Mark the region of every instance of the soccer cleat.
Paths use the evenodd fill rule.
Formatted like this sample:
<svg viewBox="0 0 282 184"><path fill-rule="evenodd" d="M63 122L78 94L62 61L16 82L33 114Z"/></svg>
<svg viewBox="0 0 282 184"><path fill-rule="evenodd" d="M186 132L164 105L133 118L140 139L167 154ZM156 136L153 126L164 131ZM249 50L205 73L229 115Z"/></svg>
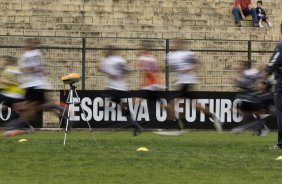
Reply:
<svg viewBox="0 0 282 184"><path fill-rule="evenodd" d="M264 126L262 130L261 128L261 132L260 136L267 136L268 135L270 131L268 127L266 125L262 125Z"/></svg>
<svg viewBox="0 0 282 184"><path fill-rule="evenodd" d="M213 121L213 125L217 132L221 133L222 131L222 125L219 119L219 118L214 115L211 116L211 117Z"/></svg>
<svg viewBox="0 0 282 184"><path fill-rule="evenodd" d="M132 126L134 127L133 132L133 136L137 136L143 131L144 131L143 127L138 124L138 123L134 121L130 118L129 120Z"/></svg>
<svg viewBox="0 0 282 184"><path fill-rule="evenodd" d="M29 124L27 129L25 129L26 133L31 134L29 133L33 133L35 129L34 128L33 126Z"/></svg>
<svg viewBox="0 0 282 184"><path fill-rule="evenodd" d="M273 146L273 149L279 150L282 149L282 146L281 146L277 144L278 145Z"/></svg>
<svg viewBox="0 0 282 184"><path fill-rule="evenodd" d="M183 130L185 126L185 125L182 120L178 119L176 120L178 124L180 130Z"/></svg>
<svg viewBox="0 0 282 184"><path fill-rule="evenodd" d="M144 130L139 124L138 126L134 128L133 132L133 136L137 136Z"/></svg>
<svg viewBox="0 0 282 184"><path fill-rule="evenodd" d="M130 112L126 110L125 113L127 113L127 119L128 121L134 129L133 130L133 136L137 136L144 130L142 126L140 125L139 124L139 123L133 120Z"/></svg>
<svg viewBox="0 0 282 184"><path fill-rule="evenodd" d="M190 131L188 130L186 130L182 129L184 130L170 131L172 130L166 131L161 130L157 131L153 131L153 133L160 135L171 136L180 136Z"/></svg>
<svg viewBox="0 0 282 184"><path fill-rule="evenodd" d="M8 137L12 137L23 134L26 134L27 132L23 130L11 130L6 132L5 131L4 136Z"/></svg>
<svg viewBox="0 0 282 184"><path fill-rule="evenodd" d="M244 132L246 130L240 127L236 127L238 128L233 128L231 131L231 133L235 134L239 134Z"/></svg>

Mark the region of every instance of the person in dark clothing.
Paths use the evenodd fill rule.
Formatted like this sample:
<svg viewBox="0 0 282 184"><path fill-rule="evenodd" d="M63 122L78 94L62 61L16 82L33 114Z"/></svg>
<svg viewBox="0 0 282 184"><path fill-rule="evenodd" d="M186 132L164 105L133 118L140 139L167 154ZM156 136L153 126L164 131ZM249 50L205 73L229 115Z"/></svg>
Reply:
<svg viewBox="0 0 282 184"><path fill-rule="evenodd" d="M241 68L242 66L242 72L239 77L235 80L236 85L239 89L240 90L239 92L243 94L246 93L251 93L256 91L256 82L261 79L262 79L262 74L255 68L249 68L248 63L247 61L242 61Z"/></svg>
<svg viewBox="0 0 282 184"><path fill-rule="evenodd" d="M263 2L261 1L257 1L257 6L256 10L258 18L260 28L261 27L263 27L262 22L263 21L267 23L270 29L271 27L272 29L272 25L268 18L266 14L266 11L262 8Z"/></svg>
<svg viewBox="0 0 282 184"><path fill-rule="evenodd" d="M273 147L276 149L282 149L282 42L280 42L276 47L272 56L266 68L266 71L269 76L273 74L274 74L276 82L274 99L275 105L275 109L277 118L278 128L278 143ZM282 22L280 25L280 30L282 36Z"/></svg>
<svg viewBox="0 0 282 184"><path fill-rule="evenodd" d="M239 89L239 93L236 98L240 100L240 105L239 109L243 115L244 118L242 122L247 124L233 128L231 132L236 133L242 133L247 130L252 130L256 134L254 135L263 136L268 134L269 130L265 123L263 119L268 116L272 108L273 104L273 94L271 90L272 85L271 81L269 81L263 78L263 74L258 70L254 68L248 69L248 62L243 62L243 66L244 66L242 74L236 80L236 84Z"/></svg>

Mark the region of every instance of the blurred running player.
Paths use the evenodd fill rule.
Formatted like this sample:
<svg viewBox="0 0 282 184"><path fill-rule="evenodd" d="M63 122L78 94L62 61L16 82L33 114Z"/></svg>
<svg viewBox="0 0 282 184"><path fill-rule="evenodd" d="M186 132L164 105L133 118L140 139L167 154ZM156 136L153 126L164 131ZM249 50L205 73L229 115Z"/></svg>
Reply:
<svg viewBox="0 0 282 184"><path fill-rule="evenodd" d="M18 67L17 66L17 59L13 57L9 56L4 56L5 64L4 62L5 68L2 74L1 75L1 79L0 81L3 86L3 89L0 94L0 99L2 107L2 110L6 111L8 107L12 109L12 113L14 117L12 117L10 122L6 125L6 130L9 130L4 134L7 135L12 136L29 132L33 131L33 128L23 120L21 123L18 123L17 130L14 130L14 122L18 122L19 121L20 113L21 113L18 108L19 104L24 101L25 90L24 89L20 87L19 79L21 75L21 73Z"/></svg>
<svg viewBox="0 0 282 184"><path fill-rule="evenodd" d="M0 83L3 85L3 89L1 90L0 97L0 101L2 106L4 107L8 107L12 108L14 104L23 101L25 93L24 89L20 88L19 85L19 81L18 79L21 74L20 70L17 66L17 60L15 57L9 56L4 56L4 69L1 75Z"/></svg>
<svg viewBox="0 0 282 184"><path fill-rule="evenodd" d="M143 79L142 82L141 90L143 90L143 97L146 99L153 101L160 101L161 97L160 92L161 91L165 90L164 77L160 68L156 57L150 53L149 49L152 48L150 44L144 41L142 45L142 49L139 57L138 60L140 67L142 76L139 78ZM168 111L169 117L168 115L168 120L170 120L174 118L174 111L173 107L169 104L167 106L163 106L160 108L164 108Z"/></svg>
<svg viewBox="0 0 282 184"><path fill-rule="evenodd" d="M40 44L39 40L35 38L30 38L25 40L24 48L27 49L20 59L19 66L23 74L22 77L23 78L22 87L26 89L26 93L25 98L26 102L25 106L28 107L26 114L26 118L30 120L34 120L36 112L43 110L42 105L46 103L47 101L44 93L45 89L49 88L50 86L45 77L42 54L39 48Z"/></svg>
<svg viewBox="0 0 282 184"><path fill-rule="evenodd" d="M193 97L191 92L190 92L192 88L197 82L197 78L195 74L197 68L198 62L198 60L194 54L190 51L185 50L184 48L184 44L183 40L179 39L178 39L174 41L174 45L173 52L168 53L168 64L171 69L176 73L176 84L178 87L178 93L179 91L178 97L184 98L188 98L192 99ZM203 107L199 104L196 104L196 110L201 111L214 120L213 121L214 126L218 132L222 132L222 126L217 117L212 113L208 110L208 107Z"/></svg>
<svg viewBox="0 0 282 184"><path fill-rule="evenodd" d="M36 121L38 116L43 110L47 110L54 109L54 111L61 110L62 108L52 103L49 103L46 98L44 93L46 89L50 88L50 84L46 80L43 64L42 54L39 48L41 42L36 38L29 38L24 41L24 47L25 51L21 58L19 62L19 67L22 73L21 78L21 87L25 89L25 101L18 104L15 109L20 112L20 117L14 121L10 122L10 131L6 132L6 136L13 136L24 133L26 132L20 131L23 127L28 127L28 132L33 132L33 127L29 124Z"/></svg>
<svg viewBox="0 0 282 184"><path fill-rule="evenodd" d="M8 136L13 136L24 133L19 131L25 123L32 129L33 129L29 122L36 120L36 115L42 108L38 106L46 102L44 94L44 88L47 83L44 77L43 69L42 64L42 56L41 52L38 48L39 44L39 40L34 38L29 38L24 41L24 46L25 52L22 56L19 62L19 67L22 73L21 80L22 78L22 83L21 87L26 90L25 97L25 101L21 103L21 104L17 106L17 110L20 111L20 118L11 122L10 124L11 130L5 133Z"/></svg>
<svg viewBox="0 0 282 184"><path fill-rule="evenodd" d="M125 97L127 93L128 88L127 83L124 77L128 74L129 70L127 63L124 59L119 56L117 56L115 52L116 48L113 46L108 46L106 51L104 60L101 62L100 71L106 74L107 76L107 87L108 89L113 91L114 93L113 97L112 97L111 101L115 102L121 106L122 111L126 114L128 122L134 127L133 134L135 136L137 136L143 129L139 124L132 119L130 111L128 106L122 103L121 102L121 98Z"/></svg>
<svg viewBox="0 0 282 184"><path fill-rule="evenodd" d="M19 75L21 75L21 73L17 66L17 60L15 57L9 56L5 56L3 57L4 61L4 69L1 74L0 84L2 85L2 89L0 95L1 111L5 113L9 113L9 108L11 109L10 120L12 120L18 118L19 116L18 112L14 110L18 103L23 101L24 99L25 91L19 85ZM7 123L6 126L8 125Z"/></svg>
<svg viewBox="0 0 282 184"><path fill-rule="evenodd" d="M264 78L264 74L260 71L254 68L248 68L248 62L242 62L242 68L243 70L241 74L236 80L237 87L239 88L239 94L236 98L241 100L239 109L242 113L244 118L242 122L247 124L234 128L231 132L236 133L241 133L247 130L252 130L256 134L254 135L263 136L268 134L269 130L265 123L263 119L268 116L266 114L272 113L272 108L274 105L272 89L272 82Z"/></svg>

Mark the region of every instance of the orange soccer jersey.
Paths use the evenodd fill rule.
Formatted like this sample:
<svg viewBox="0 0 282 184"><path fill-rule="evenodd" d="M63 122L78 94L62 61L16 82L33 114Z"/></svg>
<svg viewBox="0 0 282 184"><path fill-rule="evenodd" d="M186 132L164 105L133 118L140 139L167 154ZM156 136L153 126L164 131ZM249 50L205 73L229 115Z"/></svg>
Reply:
<svg viewBox="0 0 282 184"><path fill-rule="evenodd" d="M144 78L143 85L144 87L148 86L157 85L163 85L164 83L163 76L159 69L159 67L157 61L155 57L150 55L142 55L139 60L141 65L144 70Z"/></svg>
<svg viewBox="0 0 282 184"><path fill-rule="evenodd" d="M152 72L148 71L145 71L144 84L143 86L159 85L163 85L164 83L163 77L161 73L158 71Z"/></svg>

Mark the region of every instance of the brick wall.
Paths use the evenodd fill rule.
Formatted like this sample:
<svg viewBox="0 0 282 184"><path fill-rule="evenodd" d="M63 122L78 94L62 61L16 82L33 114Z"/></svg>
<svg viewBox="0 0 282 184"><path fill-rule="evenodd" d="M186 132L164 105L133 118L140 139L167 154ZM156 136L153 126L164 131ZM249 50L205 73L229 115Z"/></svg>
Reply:
<svg viewBox="0 0 282 184"><path fill-rule="evenodd" d="M127 37L158 38L170 38L174 37L193 38L230 39L240 39L279 40L278 26L282 19L282 1L276 0L264 0L264 5L274 26L272 30L265 28L261 29L249 27L250 23L245 23L243 28L239 28L235 27L232 15L229 12L233 0L143 0L56 0L27 0L23 1L15 0L0 0L0 24L1 22L0 34L3 35L60 36L84 36L107 37Z"/></svg>
<svg viewBox="0 0 282 184"><path fill-rule="evenodd" d="M266 28L251 28L251 22L244 22L241 28L236 27L232 16L229 12L233 0L114 0L0 0L0 35L51 36L42 39L43 46L70 47L81 47L81 38L54 38L58 36L78 36L97 37L101 39L88 39L87 46L102 47L109 43L124 48L132 47L136 48L140 46L139 41L133 39L123 40L118 38L124 37L139 38L159 38L156 43L157 48L164 48L164 39L179 37L187 39L250 40L269 40L278 41L281 37L279 31L279 26L282 20L282 0L264 0L264 5L273 24L273 29ZM233 80L238 73L236 61L247 59L246 53L220 52L196 52L202 62L198 75L200 81L195 90L212 91L234 91ZM61 76L71 72L81 72L81 50L69 49L44 49L45 64L50 75L50 81L56 89L62 89ZM87 65L86 78L86 89L102 89L106 86L103 81L103 75L96 70L103 55L103 51L87 51L86 56ZM196 49L201 49L205 48L223 50L247 50L247 45L244 41L235 43L220 41L203 41L187 41L187 48ZM121 51L120 53L129 63L131 67L135 68L138 51ZM275 43L254 42L252 47L258 51L273 50ZM0 38L1 45L21 45L22 37ZM264 53L256 52L252 58L258 60L257 65L266 63L271 53ZM15 48L11 49L1 48L0 54L11 54L19 57L23 51ZM139 82L137 73L133 73L129 78L131 89L137 89ZM158 57L162 67L164 67L165 52L154 52ZM45 123L51 123L50 115L44 115ZM58 93L51 93L52 98L58 99ZM170 84L173 84L173 73L170 77ZM57 119L52 119L56 123Z"/></svg>

